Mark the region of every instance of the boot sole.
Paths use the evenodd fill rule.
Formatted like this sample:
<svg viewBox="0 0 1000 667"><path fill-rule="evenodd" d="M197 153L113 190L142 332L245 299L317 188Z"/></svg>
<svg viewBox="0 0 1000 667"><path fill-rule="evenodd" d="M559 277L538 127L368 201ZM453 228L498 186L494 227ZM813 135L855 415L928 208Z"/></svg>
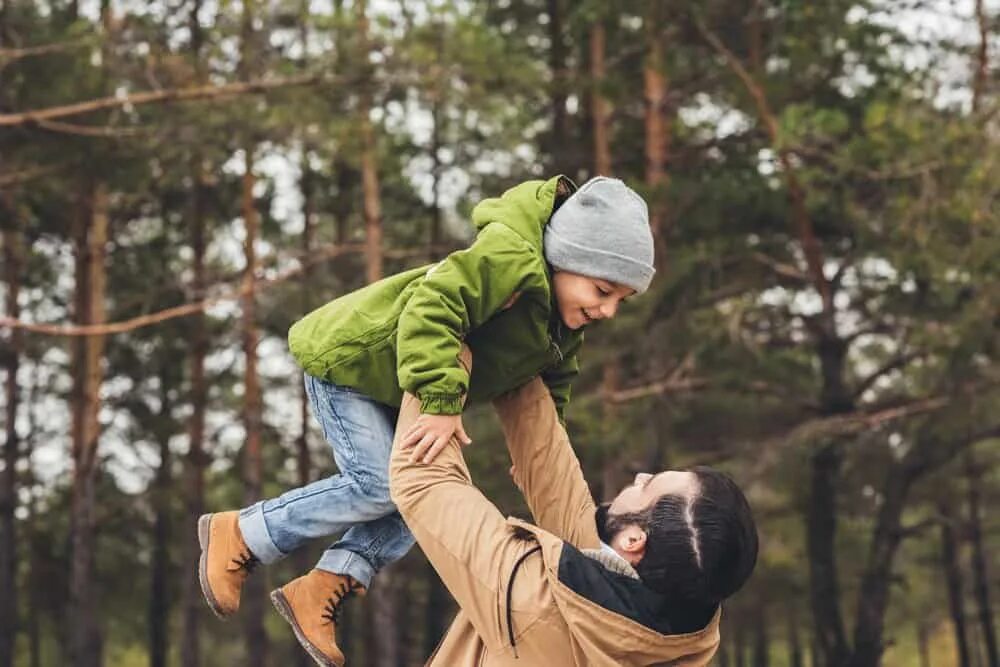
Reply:
<svg viewBox="0 0 1000 667"><path fill-rule="evenodd" d="M288 622L301 646L302 646L318 665L322 667L343 667L343 665L332 660L326 656L305 637L299 625L295 620L291 607L280 588L271 592L270 597L273 605L281 616Z"/></svg>
<svg viewBox="0 0 1000 667"><path fill-rule="evenodd" d="M227 620L230 615L225 613L215 598L208 583L207 570L207 555L209 543L211 515L206 514L199 517L198 524L198 538L201 551L199 562L199 580L202 592L208 605L214 614L221 620Z"/></svg>

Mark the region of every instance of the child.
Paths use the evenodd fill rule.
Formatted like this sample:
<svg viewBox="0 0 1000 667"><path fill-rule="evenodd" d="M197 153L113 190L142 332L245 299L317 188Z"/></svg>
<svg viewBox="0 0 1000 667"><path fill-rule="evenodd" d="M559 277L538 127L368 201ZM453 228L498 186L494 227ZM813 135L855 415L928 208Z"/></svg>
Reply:
<svg viewBox="0 0 1000 667"><path fill-rule="evenodd" d="M420 398L421 414L402 442L413 447L413 460L431 461L453 436L465 445L471 442L461 422L463 402L486 402L540 375L553 397L561 420L570 395L570 384L578 372L578 352L587 323L613 317L623 299L646 290L653 276L653 244L645 201L620 180L594 177L577 191L570 179L560 176L544 181L529 181L476 206L472 216L479 233L473 245L431 266L403 272L331 301L291 326L289 348L305 372L306 391L341 473L240 510L200 517L200 581L208 603L220 618L236 612L244 579L259 562L272 563L312 539L347 531L325 552L314 570L272 593L272 601L319 665L342 665L344 658L335 641L335 622L344 598L364 593L376 571L406 554L414 540L389 498L388 465L400 403L404 390ZM471 375L457 358L463 342L471 348L475 362Z"/></svg>

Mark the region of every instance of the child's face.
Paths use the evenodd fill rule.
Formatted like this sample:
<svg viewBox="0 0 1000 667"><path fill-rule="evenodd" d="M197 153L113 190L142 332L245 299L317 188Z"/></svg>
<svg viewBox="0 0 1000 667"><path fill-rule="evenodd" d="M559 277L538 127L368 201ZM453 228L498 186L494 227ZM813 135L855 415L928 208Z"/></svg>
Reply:
<svg viewBox="0 0 1000 667"><path fill-rule="evenodd" d="M621 302L636 293L631 288L604 280L564 271L557 271L553 277L553 282L557 304L563 323L571 329L577 329L596 320L608 319L614 317Z"/></svg>

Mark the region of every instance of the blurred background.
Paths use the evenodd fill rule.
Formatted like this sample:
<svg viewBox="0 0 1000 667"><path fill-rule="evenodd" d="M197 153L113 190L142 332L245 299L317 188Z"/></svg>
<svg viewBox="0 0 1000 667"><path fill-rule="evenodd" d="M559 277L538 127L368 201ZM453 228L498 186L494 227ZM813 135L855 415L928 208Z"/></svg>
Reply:
<svg viewBox="0 0 1000 667"><path fill-rule="evenodd" d="M333 459L309 413L284 337L290 324L319 304L393 272L436 260L470 242L470 207L525 179L564 173L581 183L596 173L621 177L648 198L658 249L658 273L651 292L591 331L568 415L570 433L597 498L611 497L633 473L701 463L731 471L752 499L763 542L757 573L725 609L719 667L998 666L995 618L1000 555L1000 399L997 349L1000 318L1000 151L998 81L1000 6L996 0L618 0L168 0L0 0L0 223L2 227L2 460L0 464L0 667L311 665L264 594L312 567L323 543L254 575L238 618L222 624L206 608L196 581L196 516L243 505L333 473ZM422 665L455 612L448 594L417 549L382 574L368 597L350 603L339 633L352 666ZM524 516L492 410L467 415L473 478L505 512Z"/></svg>

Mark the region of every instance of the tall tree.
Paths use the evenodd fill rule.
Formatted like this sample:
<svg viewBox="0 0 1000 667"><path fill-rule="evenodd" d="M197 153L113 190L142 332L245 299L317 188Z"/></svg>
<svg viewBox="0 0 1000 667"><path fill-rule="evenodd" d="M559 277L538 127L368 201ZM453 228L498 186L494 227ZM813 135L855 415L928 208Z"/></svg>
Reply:
<svg viewBox="0 0 1000 667"><path fill-rule="evenodd" d="M204 472L208 461L204 445L208 393L205 372L205 362L209 346L205 313L200 310L191 315L191 342L188 355L190 420L188 426L188 450L184 459L184 488L185 508L183 530L183 563L197 563L200 551L197 535L197 520L205 511ZM190 293L194 299L204 299L207 285L205 262L206 246L206 220L207 175L202 152L194 147L190 157L191 186L186 207L192 271ZM201 660L201 619L204 612L204 602L195 568L186 568L182 588L182 639L180 647L182 667L199 667ZM205 32L200 19L202 0L192 0L187 12L190 35L190 54L196 81L200 83L206 79L202 54L205 40Z"/></svg>
<svg viewBox="0 0 1000 667"><path fill-rule="evenodd" d="M986 651L987 666L992 667L1000 666L990 593L990 580L987 563L988 559L982 527L981 497L982 493L982 471L976 460L974 450L970 449L965 456L965 474L967 485L967 499L971 570L972 574L974 597L977 603L980 631Z"/></svg>
<svg viewBox="0 0 1000 667"><path fill-rule="evenodd" d="M72 454L71 538L72 558L70 584L70 614L73 619L70 649L71 662L82 667L99 667L102 663L102 640L100 624L98 592L94 573L95 495L99 465L97 453L101 429L99 414L101 406L100 392L105 339L102 333L76 337L73 341ZM109 221L109 196L107 184L99 179L85 183L76 217L74 318L78 324L97 325L106 321L106 249Z"/></svg>
<svg viewBox="0 0 1000 667"><path fill-rule="evenodd" d="M12 667L16 634L19 629L17 572L19 543L15 516L18 490L17 468L20 455L17 422L20 400L19 386L17 377L23 345L23 332L18 329L11 329L3 362L5 373L5 430L3 454L3 469L0 473L0 667ZM0 200L0 225L2 225L3 273L6 285L5 310L13 318L20 317L21 272L24 266L24 245L16 212L13 207L13 197L3 196Z"/></svg>
<svg viewBox="0 0 1000 667"><path fill-rule="evenodd" d="M243 421L245 432L245 441L242 453L243 462L244 504L249 505L261 499L263 469L262 446L262 404L260 383L257 366L257 349L260 337L258 330L256 308L256 278L258 267L256 248L259 231L259 221L254 192L256 182L255 169L256 144L248 128L243 139L243 172L241 180L241 213L244 235L243 249L244 261L241 283L241 325L244 372ZM244 589L241 605L245 620L244 629L248 664L257 667L267 664L268 643L263 621L265 608L265 590L263 577L249 577ZM249 81L256 67L256 59L261 57L256 48L257 36L254 28L256 0L242 0L240 74Z"/></svg>
<svg viewBox="0 0 1000 667"><path fill-rule="evenodd" d="M666 26L663 17L663 3L652 2L646 18L646 53L643 71L645 110L645 182L651 203L650 212L650 224L654 235L656 263L661 267L665 261L666 207L666 189L668 185L667 165L669 160L671 129L671 119L668 114L667 98L669 85L664 56L664 46Z"/></svg>

